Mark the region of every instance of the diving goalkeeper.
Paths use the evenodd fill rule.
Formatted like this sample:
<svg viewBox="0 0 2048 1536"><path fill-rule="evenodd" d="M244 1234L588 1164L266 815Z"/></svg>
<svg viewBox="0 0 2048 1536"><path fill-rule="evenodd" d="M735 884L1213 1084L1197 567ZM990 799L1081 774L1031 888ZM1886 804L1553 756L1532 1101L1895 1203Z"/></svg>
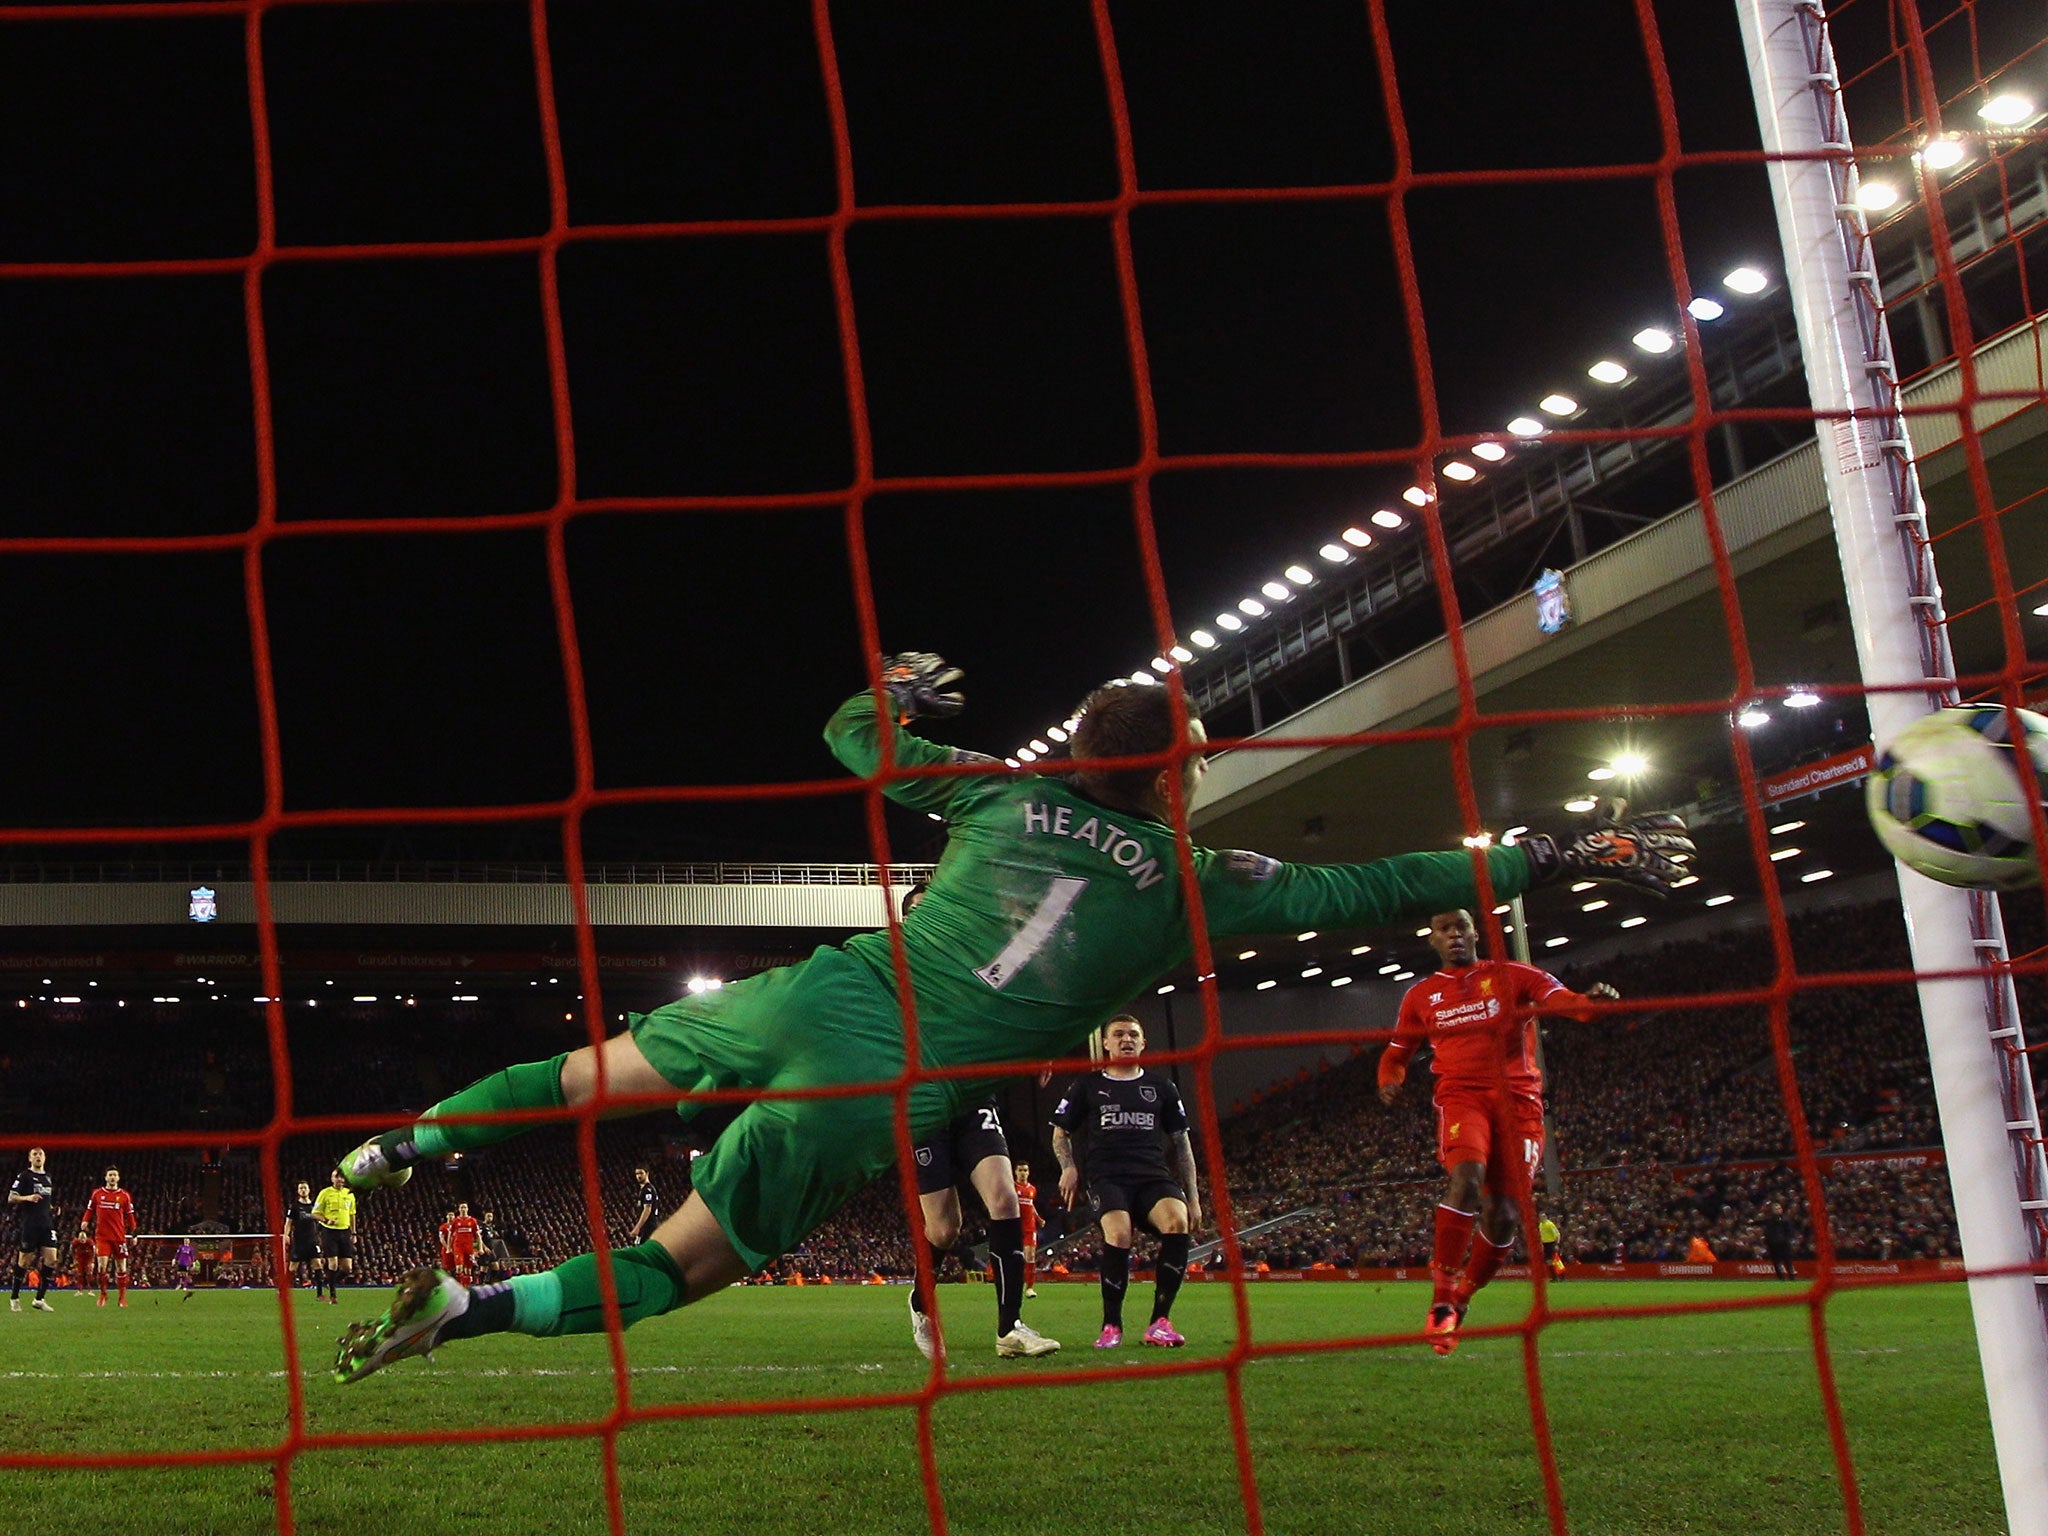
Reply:
<svg viewBox="0 0 2048 1536"><path fill-rule="evenodd" d="M1169 689L1108 685L1085 699L1072 743L1078 768L1069 778L1001 772L996 760L935 745L897 727L919 717L958 714L960 673L933 655L910 653L884 663L885 715L866 691L844 702L825 727L830 750L855 774L875 775L888 743L899 768L975 764L999 771L890 779L883 792L900 804L944 816L952 835L925 897L901 923L923 1068L989 1066L990 1077L920 1081L908 1094L911 1141L927 1138L991 1089L1003 1066L1076 1054L1093 1031L1192 952L1169 806L1175 773L1189 804L1204 768L1202 724L1189 720L1184 753L1168 768L1089 767L1098 760L1168 755L1176 746ZM661 1095L728 1089L796 1090L891 1082L903 1071L905 1031L888 931L863 933L793 964L629 1018L629 1029L602 1044L497 1072L356 1149L341 1166L359 1190L404 1182L415 1162L504 1141L535 1123L451 1123L446 1117L586 1104L597 1095L600 1050L608 1094ZM611 1252L620 1318L626 1326L714 1294L786 1252L894 1162L893 1099L887 1090L865 1095L750 1101L693 1167L693 1194L642 1243ZM1478 901L1470 853L1415 853L1359 865L1291 865L1253 853L1191 850L1209 931L1217 936L1412 922ZM455 1339L508 1330L542 1337L604 1330L597 1256L585 1253L551 1270L472 1290L431 1269L409 1271L384 1315L351 1328L338 1344L335 1377L345 1383ZM1677 817L1651 816L1565 838L1533 837L1486 853L1497 897L1563 876L1628 881L1660 892L1683 873L1670 856L1693 848Z"/></svg>

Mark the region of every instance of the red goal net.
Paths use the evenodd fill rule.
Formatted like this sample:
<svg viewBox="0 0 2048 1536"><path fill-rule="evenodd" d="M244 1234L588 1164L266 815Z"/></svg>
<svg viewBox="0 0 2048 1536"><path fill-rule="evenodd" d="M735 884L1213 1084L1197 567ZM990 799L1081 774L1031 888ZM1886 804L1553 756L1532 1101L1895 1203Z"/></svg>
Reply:
<svg viewBox="0 0 2048 1536"><path fill-rule="evenodd" d="M1079 196L1025 185L1019 196L892 201L864 191L844 60L853 8L812 0L808 32L818 100L772 99L769 110L820 112L829 145L815 211L654 220L633 214L632 170L572 152L577 125L559 104L558 34L574 6L531 0L502 58L523 71L516 108L508 92L499 123L532 115L539 163L520 172L538 227L518 235L463 233L459 208L446 238L283 240L276 165L307 145L281 145L276 27L287 16L320 11L328 24L384 8L371 0L231 0L0 7L0 53L12 44L81 57L166 28L239 25L252 173L248 247L160 257L50 256L0 235L0 288L16 304L164 280L225 278L241 283L254 517L226 531L83 533L17 521L0 555L237 560L259 737L261 811L252 817L0 830L12 847L246 844L253 881L275 1111L259 1132L0 1133L0 1147L68 1149L240 1147L260 1150L269 1231L283 1230L285 1143L301 1136L341 1142L388 1127L388 1116L309 1114L294 1106L273 848L281 838L321 830L523 821L558 825L574 915L580 1020L593 1044L613 1029L592 921L585 824L596 814L651 807L858 797L885 891L894 852L883 789L902 777L606 784L598 766L588 660L592 597L575 581L571 533L597 516L703 519L802 512L837 518L854 633L880 707L879 657L920 637L878 610L875 506L1043 490L1123 497L1141 583L1123 598L1145 615L1143 655L1084 663L1098 673L1136 664L1212 722L1213 750L1244 762L1370 746L1374 762L1430 757L1468 834L1503 832L1499 788L1535 731L1617 720L1720 735L1730 775L1680 795L1706 812L1723 868L1759 912L1752 941L1769 955L1761 984L1632 997L1659 1029L1754 1009L1763 1020L1815 1254L1807 1284L1731 1299L1688 1299L1682 1291L1644 1306L1561 1304L1538 1262L1527 1313L1474 1327L1475 1338L1513 1338L1540 1472L1544 1517L1556 1532L1573 1530L1570 1469L1553 1443L1545 1333L1561 1324L1765 1308L1803 1308L1845 1528L1867 1529L1853 1445L1835 1376L1829 1306L1845 1291L1874 1285L1963 1278L1962 1267L1844 1260L1829 1214L1842 1198L1794 1055L1794 1004L1818 996L1854 1000L1911 983L1910 968L1841 968L1795 948L1790 916L1804 897L1782 871L1781 807L1803 799L1797 774L1848 775L1858 740L1814 741L1798 760L1765 759L1745 721L1808 700L1848 706L1863 692L1853 680L1789 675L1778 661L1758 663L1766 635L1777 659L1788 627L1841 624L1799 593L1751 583L1761 539L1750 504L1729 486L1807 443L1818 424L1799 387L1789 316L1715 352L1710 328L1760 290L1780 287L1760 252L1748 277L1702 275L1687 264L1688 200L1717 178L1747 174L1759 186L1764 155L1752 146L1694 145L1681 133L1680 89L1706 84L1669 31L1684 10L1650 1L1607 8L1601 41L1634 75L1616 88L1642 93L1656 141L1615 163L1548 163L1503 144L1503 163L1449 168L1419 149L1433 117L1468 109L1403 53L1410 24L1369 0L1346 14L1363 66L1359 98L1384 107L1389 170L1359 179L1302 176L1224 185L1147 177L1148 134L1173 132L1156 76L1177 65L1155 20L1102 0L1073 12L1082 18L1110 148L1108 182ZM1997 468L2048 407L2038 322L2048 312L2048 145L2036 111L1979 110L2024 91L2048 50L1989 0L1853 0L1830 12L1858 144L1841 150L1892 200L1870 204L1902 381L1915 393L1906 408L1957 472L1932 548L1969 575L1953 586L1950 624L1970 698L2039 703L2047 670L2037 615L2048 611L2042 490L2023 468ZM485 540L538 535L569 743L570 791L481 804L423 800L297 808L282 746L288 709L273 642L279 556L355 540ZM322 506L281 509L277 376L308 343L301 314L279 335L281 286L310 273L468 260L525 264L538 311L505 321L529 331L545 362L534 421L551 442L552 487L537 510L449 515L400 496L396 516ZM593 252L803 238L821 244L846 473L813 489L646 493L620 468L604 424L580 407L563 268ZM948 1528L934 1410L962 1394L1211 1374L1223 1385L1243 1525L1262 1532L1261 1469L1273 1449L1247 1429L1246 1371L1269 1359L1421 1348L1413 1330L1309 1339L1261 1337L1222 1129L1233 1090L1218 1089L1218 1071L1260 1051L1377 1045L1385 1022L1248 1035L1228 1028L1238 972L1199 926L1181 995L1199 996L1199 1029L1161 1054L1192 1081L1236 1334L1227 1351L1204 1357L1102 1367L1079 1376L966 1376L939 1364L911 1391L652 1403L636 1399L608 1260L601 1268L612 1315L610 1407L574 1421L443 1430L329 1432L309 1412L305 1376L323 1360L281 1289L285 1431L275 1439L224 1449L53 1454L9 1444L0 1459L10 1469L153 1467L207 1462L269 1467L278 1531L295 1529L294 1466L318 1453L482 1440L585 1438L600 1450L607 1520L623 1533L629 1516L621 1489L619 1437L635 1424L894 1407L914 1413L925 1510L934 1531ZM1058 223L1108 241L1108 282L1054 302L1094 318L1122 354L1131 431L1096 463L1045 469L1007 442L1014 468L895 469L888 436L905 399L942 409L948 383L875 376L865 263L913 259L880 234L969 230L959 259L994 251L1020 225ZM1154 282L1151 247L1189 238L1185 210L1245 210L1258 216L1366 212L1402 329L1372 337L1412 396L1384 408L1413 427L1391 446L1182 446L1199 438L1174 418L1192 373L1217 366L1197 339L1208 319L1199 287ZM1571 362L1584 401L1551 396L1497 427L1470 426L1470 409L1446 412L1436 349L1446 331L1470 343L1417 252L1417 207L1439 208L1430 239L1442 242L1441 200L1498 198L1462 235L1478 262L1485 246L1511 248L1561 190L1628 186L1647 196L1664 267L1655 284L1669 317L1629 342L1604 337L1590 385ZM1667 511L1687 504L1713 643L1728 685L1703 693L1656 678L1643 659L1589 670L1565 697L1506 687L1501 630L1488 627L1529 585L1484 574L1499 557L1529 577L1615 546L1654 520L1597 504L1622 467L1653 463ZM1359 500L1330 524L1328 569L1272 582L1216 624L1190 616L1220 599L1170 579L1176 500L1190 476L1276 472L1377 476L1385 504L1373 520ZM1387 707L1371 729L1328 728L1314 705L1356 681L1351 667L1440 645L1447 703ZM543 1117L574 1126L581 1154L581 1202L604 1254L597 1121L619 1098ZM909 1091L935 1074L915 1067L874 1089L895 1095L905 1222L920 1228L908 1120ZM2048 950L2035 944L2011 958L2036 1014ZM1275 243L1356 234L1337 221L1288 224ZM998 516L956 534L995 550L1013 532ZM1400 622L1384 650L1352 636L1394 611ZM1747 99L1737 54L1724 47L1720 90ZM2040 932L2039 901L2009 901L2016 930ZM1228 224L1204 229L1219 264L1234 260ZM1549 360L1503 359L1501 371L1562 376ZM1578 598L1617 614L1628 602L1582 583ZM1484 918L1494 953L1505 953L1504 905ZM1201 911L1184 837L1179 872L1192 911ZM1679 898L1704 933L1707 887ZM2019 1035L2000 1046L2012 1063L2043 1047ZM286 209L296 229L320 228L318 209ZM593 436L608 443L595 478L585 460ZM588 205L625 210L601 220L571 216ZM302 41L286 73L309 82ZM1328 365L1303 335L1301 366ZM1602 1009L1591 1028L1617 1028L1621 1013ZM184 228L165 230L172 250L194 243ZM1256 329L1259 304L1228 320ZM672 171L649 149L646 175ZM1539 336L1557 334L1547 319L1531 321Z"/></svg>

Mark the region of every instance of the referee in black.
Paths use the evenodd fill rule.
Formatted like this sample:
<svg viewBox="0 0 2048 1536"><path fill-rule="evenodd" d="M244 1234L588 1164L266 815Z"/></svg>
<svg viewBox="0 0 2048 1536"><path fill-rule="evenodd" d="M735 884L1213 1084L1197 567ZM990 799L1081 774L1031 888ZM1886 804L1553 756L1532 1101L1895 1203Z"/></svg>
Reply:
<svg viewBox="0 0 2048 1536"><path fill-rule="evenodd" d="M1111 1020L1102 1031L1107 1065L1073 1081L1053 1114L1053 1147L1061 1167L1060 1192L1066 1208L1074 1209L1085 1181L1091 1208L1101 1227L1103 1326L1096 1348L1116 1348L1122 1343L1122 1306L1128 1279L1134 1223L1160 1238L1152 1318L1142 1342L1159 1347L1178 1347L1186 1341L1171 1325L1169 1313L1186 1271L1192 1230L1200 1225L1200 1202L1186 1110L1171 1077L1140 1065L1146 1039L1137 1019L1125 1014Z"/></svg>

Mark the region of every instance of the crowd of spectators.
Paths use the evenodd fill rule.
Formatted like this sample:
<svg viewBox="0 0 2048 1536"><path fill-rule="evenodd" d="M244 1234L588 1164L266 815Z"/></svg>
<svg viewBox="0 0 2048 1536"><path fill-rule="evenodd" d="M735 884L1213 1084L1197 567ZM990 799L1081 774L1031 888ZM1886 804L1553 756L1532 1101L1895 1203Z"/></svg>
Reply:
<svg viewBox="0 0 2048 1536"><path fill-rule="evenodd" d="M1691 1005L1692 996L1773 985L1775 955L1759 934L1735 933L1634 952L1565 980L1618 986L1625 1005L1586 1021L1550 1016L1542 1028L1561 1193L1538 1201L1561 1226L1569 1259L1679 1259L1699 1237L1723 1258L1763 1258L1765 1223L1778 1222L1802 1257L1814 1244L1768 1005ZM58 1021L11 1044L0 1064L0 1110L35 1110L34 1128L61 1131L223 1130L228 1145L53 1156L61 1207L73 1218L108 1160L119 1161L147 1231L272 1229L259 1154L240 1137L272 1115L270 1064L263 1010L225 1008L173 1021L139 1008ZM1376 1047L1269 1092L1223 1121L1224 1161L1246 1260L1276 1268L1425 1263L1440 1184L1426 1071L1391 1108L1376 1096ZM1800 1108L1816 1151L1867 1152L1939 1147L1939 1133L1915 994L1909 984L1852 984L1786 990L1783 1021ZM581 1025L523 1022L467 1011L340 1006L289 1037L296 1112L405 1113L510 1060L546 1057L581 1039ZM438 1222L459 1199L488 1212L521 1265L549 1265L592 1244L575 1129L560 1125L420 1171L407 1187L363 1201L356 1274L377 1283L435 1255ZM1953 1256L1958 1250L1945 1172L1917 1157L1832 1165L1823 1179L1837 1252L1846 1257ZM914 1264L898 1183L880 1180L771 1272L811 1280L904 1276ZM611 1241L621 1241L634 1214L632 1167L650 1166L666 1211L687 1191L690 1150L675 1119L653 1116L599 1126L597 1183ZM1908 967L1897 907L1822 911L1792 920L1792 951L1802 976ZM297 1178L321 1186L343 1136L293 1138L279 1150L286 1197ZM1046 1258L1085 1267L1096 1250L1086 1227ZM75 1054L84 1035L104 1069L82 1093ZM2028 980L2022 996L2039 1017L2042 987Z"/></svg>

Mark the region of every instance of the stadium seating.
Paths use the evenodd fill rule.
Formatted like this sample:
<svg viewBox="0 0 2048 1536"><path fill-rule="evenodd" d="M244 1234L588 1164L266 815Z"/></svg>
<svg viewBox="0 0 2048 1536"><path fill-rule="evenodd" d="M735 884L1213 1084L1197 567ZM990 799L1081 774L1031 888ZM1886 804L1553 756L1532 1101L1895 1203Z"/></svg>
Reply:
<svg viewBox="0 0 2048 1536"><path fill-rule="evenodd" d="M1699 1235L1723 1258L1763 1258L1762 1221L1780 1204L1803 1257L1813 1251L1807 1201L1788 1159L1793 1147L1763 1008L1747 1006L1546 1021L1545 1042L1563 1197L1543 1199L1573 1260L1678 1259ZM1373 1048L1267 1095L1223 1122L1224 1152L1238 1224L1310 1212L1245 1242L1247 1261L1283 1268L1426 1263L1431 1209L1440 1192L1426 1084L1417 1082L1392 1110L1377 1101ZM258 1128L272 1109L262 1010L218 1003L209 1007L73 1008L13 1045L0 1065L0 1107L42 1106L37 1129L90 1132ZM299 1113L388 1112L397 1116L509 1060L547 1056L574 1042L575 1025L517 1023L491 1009L408 1009L401 1017L365 1006L322 1011L319 1029L291 1019L294 1104ZM1939 1135L1914 994L1898 986L1801 992L1788 1011L1799 1089L1817 1149L1852 1153L1938 1147ZM440 1216L459 1199L491 1211L524 1264L550 1264L591 1245L573 1131L561 1126L422 1170L409 1186L364 1202L357 1277L380 1282L433 1255ZM144 1147L106 1156L67 1151L53 1159L62 1210L77 1213L108 1159L120 1162L146 1231L180 1231L209 1214L236 1232L268 1229L260 1169L252 1151ZM1945 1257L1959 1253L1944 1172L1900 1159L1833 1165L1824 1181L1838 1251L1846 1258ZM914 1262L896 1181L881 1180L770 1274L847 1279L908 1274ZM1568 982L1612 981L1627 999L1769 983L1772 958L1751 933L1641 949ZM655 1115L599 1128L599 1181L614 1242L633 1217L631 1167L650 1165L667 1208L687 1190L688 1154L675 1121ZM1790 928L1802 971L1878 970L1907 963L1895 908L1859 908L1803 915ZM303 1138L284 1147L285 1177L320 1185L343 1137ZM73 1030L90 1030L96 1057L119 1064L78 1093ZM1088 1266L1096 1249L1086 1230L1062 1254L1070 1266ZM2028 1017L2044 1016L2036 983L2023 1001ZM2018 933L2016 953L2039 941Z"/></svg>

